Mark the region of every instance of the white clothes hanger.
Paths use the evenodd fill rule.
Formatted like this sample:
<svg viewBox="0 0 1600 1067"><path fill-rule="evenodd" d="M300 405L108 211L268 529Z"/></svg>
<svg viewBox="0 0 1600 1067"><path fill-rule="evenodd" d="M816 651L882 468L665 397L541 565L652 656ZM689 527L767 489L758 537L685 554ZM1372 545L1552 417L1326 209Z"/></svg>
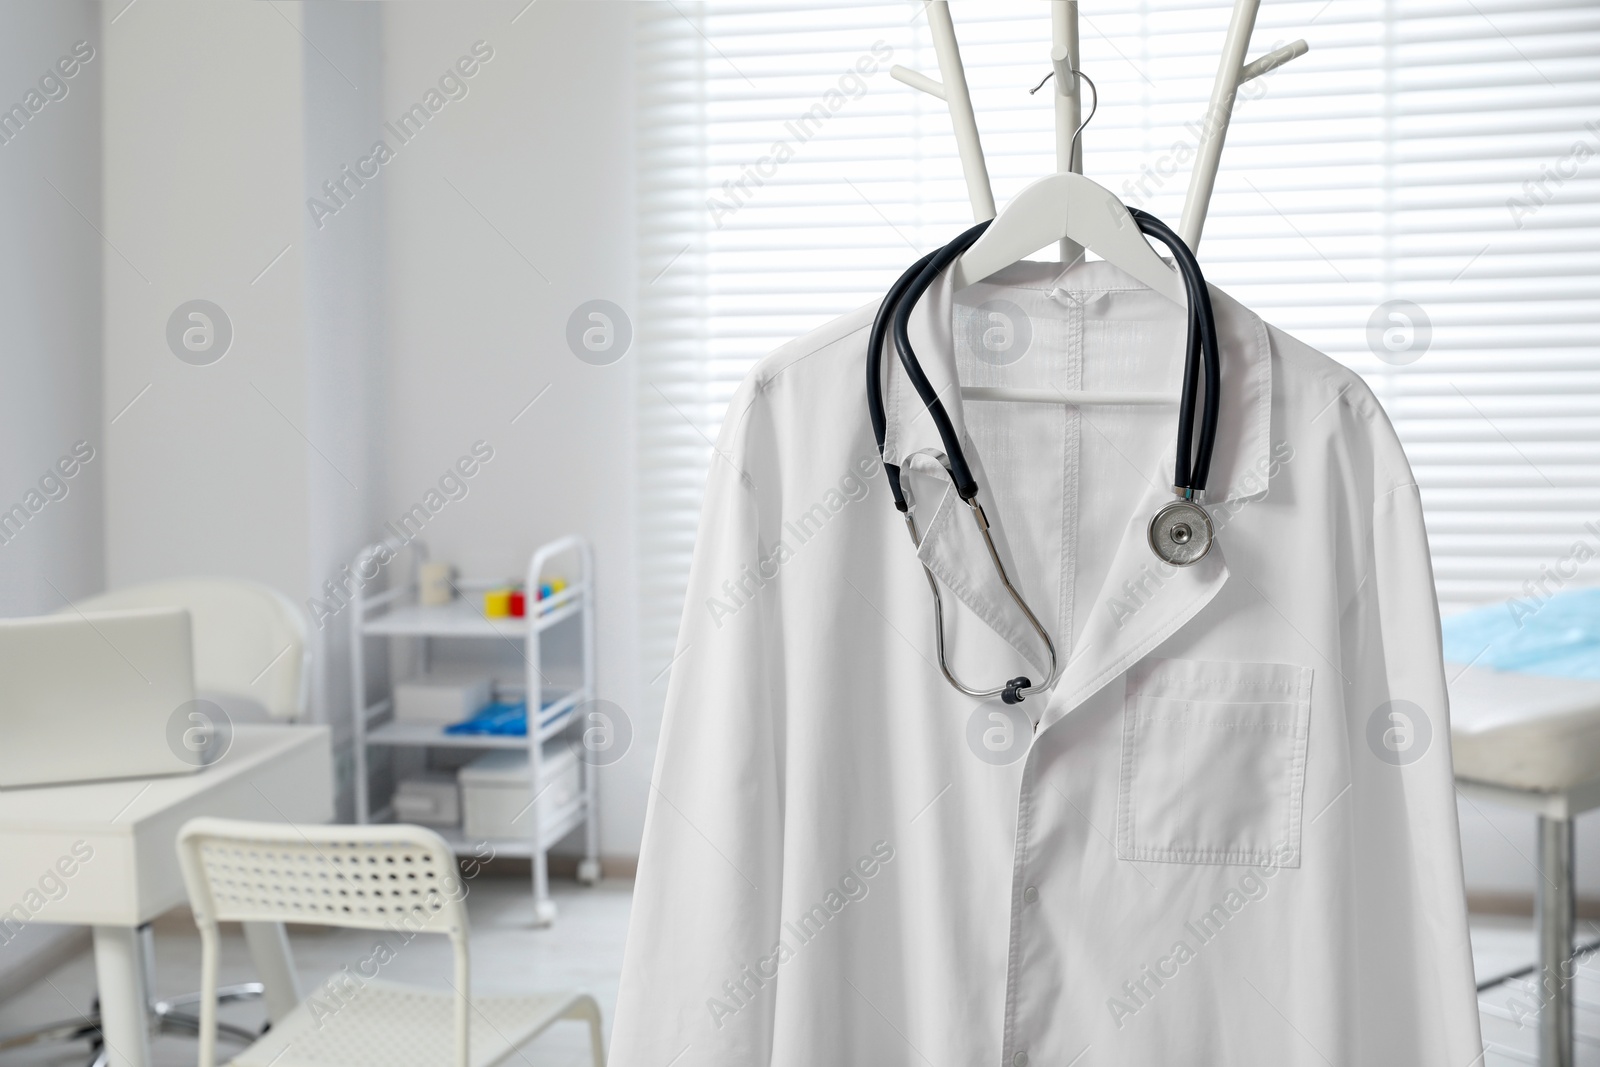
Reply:
<svg viewBox="0 0 1600 1067"><path fill-rule="evenodd" d="M1100 256L1182 308L1187 308L1187 295L1181 276L1155 252L1120 199L1082 174L1068 171L1049 175L1025 187L1007 205L973 246L949 268L954 290L986 279L1050 243L1069 242ZM1178 397L1171 392L1151 393L963 386L961 392L964 399L1105 406L1175 406Z"/></svg>
<svg viewBox="0 0 1600 1067"><path fill-rule="evenodd" d="M1069 171L1047 175L1021 190L991 224L988 230L949 268L955 290L979 282L1050 244L1069 239L1118 267L1179 306L1188 307L1182 277L1155 252L1120 199L1084 175Z"/></svg>
<svg viewBox="0 0 1600 1067"><path fill-rule="evenodd" d="M947 101L975 219L995 218L988 230L950 269L954 289L981 281L1049 244L1059 242L1063 263L1074 264L1087 248L1180 306L1188 306L1181 277L1151 247L1119 198L1082 174L1081 105L1076 0L1053 0L1051 60L1056 79L1057 172L1026 186L996 218L992 191L947 2L937 0L925 6L943 83L901 66L891 67L892 78ZM1260 0L1235 0L1203 130L1179 231L1192 250L1198 243L1239 84L1264 74L1305 53L1308 47L1302 39L1246 65L1244 61ZM1176 403L1166 394L1118 393L963 386L963 398L1038 403L1133 405Z"/></svg>

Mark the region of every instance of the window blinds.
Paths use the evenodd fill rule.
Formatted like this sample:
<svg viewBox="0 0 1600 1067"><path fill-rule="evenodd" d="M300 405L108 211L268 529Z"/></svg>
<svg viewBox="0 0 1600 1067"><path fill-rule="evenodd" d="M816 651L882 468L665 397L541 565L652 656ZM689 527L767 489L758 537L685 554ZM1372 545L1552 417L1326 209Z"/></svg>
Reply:
<svg viewBox="0 0 1600 1067"><path fill-rule="evenodd" d="M1311 53L1242 89L1199 256L1209 278L1272 322L1356 369L1372 384L1405 441L1422 492L1444 610L1600 580L1600 63L1600 8L1588 1L1275 0L1262 6L1250 57L1304 36ZM642 563L647 681L670 663L703 482L726 401L753 362L786 340L881 295L900 269L972 221L944 105L889 78L891 63L938 75L920 4L678 4L638 4ZM1176 225L1231 5L1223 0L1086 0L1079 6L1084 68L1100 89L1100 109L1084 136L1087 175ZM997 202L1054 168L1052 101L1027 92L1048 72L1049 5L1015 0L952 5Z"/></svg>

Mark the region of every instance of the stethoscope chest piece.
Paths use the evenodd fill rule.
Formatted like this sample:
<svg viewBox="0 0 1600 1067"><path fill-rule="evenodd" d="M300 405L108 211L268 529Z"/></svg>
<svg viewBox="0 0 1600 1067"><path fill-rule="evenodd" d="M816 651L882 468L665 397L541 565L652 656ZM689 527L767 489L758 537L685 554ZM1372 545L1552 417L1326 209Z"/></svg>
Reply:
<svg viewBox="0 0 1600 1067"><path fill-rule="evenodd" d="M1214 529L1208 514L1203 507L1191 500L1180 498L1161 507L1152 518L1148 528L1148 542L1155 555L1168 564L1181 567L1195 564L1207 554L1214 540Z"/></svg>

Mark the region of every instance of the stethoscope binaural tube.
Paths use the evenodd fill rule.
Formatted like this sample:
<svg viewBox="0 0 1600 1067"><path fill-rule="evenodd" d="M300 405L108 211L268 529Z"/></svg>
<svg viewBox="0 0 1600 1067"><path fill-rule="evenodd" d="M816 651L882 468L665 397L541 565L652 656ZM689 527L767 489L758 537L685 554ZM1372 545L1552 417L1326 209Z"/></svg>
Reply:
<svg viewBox="0 0 1600 1067"><path fill-rule="evenodd" d="M969 468L952 423L940 397L926 377L913 351L909 337L909 320L916 303L942 272L972 245L990 225L991 220L986 220L972 227L931 255L893 311L893 335L896 349L908 378L922 400L945 445L945 454L952 481L961 499L970 503L977 497L978 486Z"/></svg>
<svg viewBox="0 0 1600 1067"><path fill-rule="evenodd" d="M1217 426L1220 394L1220 362L1213 311L1208 288L1198 265L1187 245L1161 220L1141 209L1131 208L1130 213L1145 234L1159 240L1172 252L1185 284L1189 306L1189 326L1184 375L1179 411L1178 437L1174 468L1174 489L1189 500L1204 490L1208 477ZM1203 361L1205 387L1198 448L1191 450L1198 372ZM1197 349L1203 360L1196 360Z"/></svg>
<svg viewBox="0 0 1600 1067"><path fill-rule="evenodd" d="M1001 582L1046 647L1050 664L1046 680L1036 687L1025 676L988 690L968 686L955 676L946 660L941 595L931 568L923 566L935 603L936 638L939 666L950 685L967 695L983 699L998 696L1009 704L1052 687L1060 671L1055 647L1048 633L1012 583L991 536L988 521L977 498L979 489L943 402L923 372L909 339L909 318L917 302L938 277L981 236L991 223L988 219L963 232L950 243L921 258L894 283L875 316L869 337L867 396L870 415L881 460L884 456L887 429L882 380L882 351L891 328L900 362L940 435L945 452L936 454L958 495L968 505ZM1206 485L1215 438L1220 394L1220 364L1213 313L1206 284L1191 251L1169 227L1146 211L1129 209L1142 231L1170 248L1184 281L1188 303L1188 328L1174 472L1174 490L1178 498L1157 511L1148 528L1149 545L1158 557L1177 566L1191 565L1207 553L1215 536L1210 520L1196 498ZM885 471L897 509L902 512L913 544L921 549L911 504L900 477L900 468L884 460ZM1195 405L1203 374L1204 386L1198 448L1193 447Z"/></svg>
<svg viewBox="0 0 1600 1067"><path fill-rule="evenodd" d="M937 254L937 250L922 257L898 279L889 291L874 320L869 337L866 386L869 411L880 459L883 460L887 430L882 375L882 353L893 311L924 266ZM904 514L909 510L901 485L900 467L883 461L883 466L896 508Z"/></svg>

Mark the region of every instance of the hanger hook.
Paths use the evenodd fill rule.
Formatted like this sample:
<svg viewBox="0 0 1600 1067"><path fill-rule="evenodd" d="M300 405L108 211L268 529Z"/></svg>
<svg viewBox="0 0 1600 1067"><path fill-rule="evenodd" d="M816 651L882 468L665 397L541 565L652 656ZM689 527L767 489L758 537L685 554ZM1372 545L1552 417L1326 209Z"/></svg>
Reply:
<svg viewBox="0 0 1600 1067"><path fill-rule="evenodd" d="M1088 83L1092 94L1092 100L1090 112L1081 122L1073 134L1070 143L1074 147L1079 136L1095 116L1098 106L1098 92L1097 87L1091 78L1080 70L1073 68L1072 72L1076 78ZM1035 94L1054 76L1055 71L1051 70L1033 89L1029 90L1030 96Z"/></svg>

